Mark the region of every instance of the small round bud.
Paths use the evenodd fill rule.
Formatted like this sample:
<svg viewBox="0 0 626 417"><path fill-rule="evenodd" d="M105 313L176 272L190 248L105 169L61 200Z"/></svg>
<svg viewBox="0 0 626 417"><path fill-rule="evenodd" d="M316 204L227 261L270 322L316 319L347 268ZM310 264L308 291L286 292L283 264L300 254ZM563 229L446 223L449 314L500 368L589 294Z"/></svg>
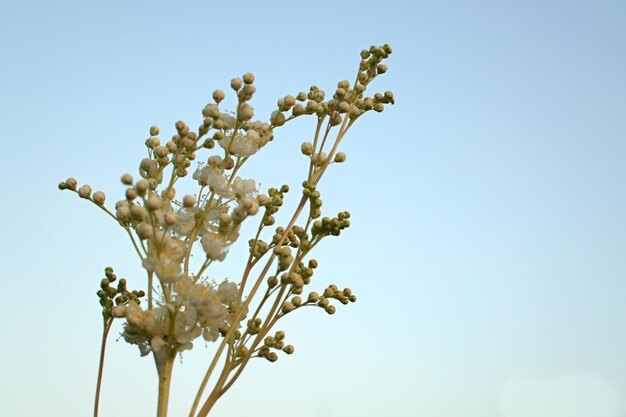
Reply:
<svg viewBox="0 0 626 417"><path fill-rule="evenodd" d="M293 107L292 112L292 114L297 117L302 115L306 113L305 107L301 104L297 104Z"/></svg>
<svg viewBox="0 0 626 417"><path fill-rule="evenodd" d="M164 220L167 225L170 226L174 225L176 221L176 214L175 214L172 212L167 212L164 216Z"/></svg>
<svg viewBox="0 0 626 417"><path fill-rule="evenodd" d="M162 202L160 198L158 196L154 195L153 195L146 200L145 205L146 209L150 211L154 211L158 210L161 206Z"/></svg>
<svg viewBox="0 0 626 417"><path fill-rule="evenodd" d="M312 155L313 151L313 145L309 142L303 142L301 145L301 150L302 154L309 156Z"/></svg>
<svg viewBox="0 0 626 417"><path fill-rule="evenodd" d="M225 97L225 93L221 90L215 90L214 92L213 90L212 96L216 103L220 103Z"/></svg>
<svg viewBox="0 0 626 417"><path fill-rule="evenodd" d="M273 362L277 361L278 357L276 353L275 352L271 352L267 355L267 359L271 362Z"/></svg>
<svg viewBox="0 0 626 417"><path fill-rule="evenodd" d="M294 310L295 308L295 307L291 302L287 301L285 302L284 302L281 309L284 314L288 313Z"/></svg>
<svg viewBox="0 0 626 417"><path fill-rule="evenodd" d="M320 166L324 164L326 162L327 156L324 152L318 152L320 153L315 153L312 157L313 162L316 166Z"/></svg>
<svg viewBox="0 0 626 417"><path fill-rule="evenodd" d="M66 185L68 189L72 190L76 190L77 184L77 180L73 178L69 178L65 181L65 185Z"/></svg>
<svg viewBox="0 0 626 417"><path fill-rule="evenodd" d="M255 199L248 197L241 199L240 203L241 207L243 207L248 215L254 215L258 212L259 208L259 204L257 203Z"/></svg>
<svg viewBox="0 0 626 417"><path fill-rule="evenodd" d="M78 191L79 196L82 198L89 199L91 195L91 188L89 185L85 185L81 187L80 187Z"/></svg>
<svg viewBox="0 0 626 417"><path fill-rule="evenodd" d="M288 95L283 98L284 104L290 108L291 107L295 105L296 101L294 97L290 95Z"/></svg>
<svg viewBox="0 0 626 417"><path fill-rule="evenodd" d="M281 126L285 124L286 120L285 116L278 110L276 110L271 114L270 119L271 123L275 126Z"/></svg>
<svg viewBox="0 0 626 417"><path fill-rule="evenodd" d="M160 158L163 158L167 156L168 155L168 151L166 147L162 146L157 146L154 150L155 155Z"/></svg>
<svg viewBox="0 0 626 417"><path fill-rule="evenodd" d="M320 106L317 102L311 100L307 102L305 110L307 111L305 112L311 113L315 112Z"/></svg>
<svg viewBox="0 0 626 417"><path fill-rule="evenodd" d="M293 305L297 307L301 305L302 303L302 301L301 297L297 296L294 296L291 301Z"/></svg>
<svg viewBox="0 0 626 417"><path fill-rule="evenodd" d="M325 298L319 300L318 305L319 306L323 308L325 308L329 306L329 300Z"/></svg>
<svg viewBox="0 0 626 417"><path fill-rule="evenodd" d="M151 225L147 223L142 223L137 226L137 235L142 239L147 239L152 237L153 233L153 229Z"/></svg>
<svg viewBox="0 0 626 417"><path fill-rule="evenodd" d="M319 294L316 292L310 292L308 296L308 301L314 303L318 302L320 298Z"/></svg>
<svg viewBox="0 0 626 417"><path fill-rule="evenodd" d="M215 119L219 119L221 113L217 105L218 104L214 104L210 103L212 104L207 104L202 111L202 115L207 118Z"/></svg>
<svg viewBox="0 0 626 417"><path fill-rule="evenodd" d="M329 306L325 307L325 311L330 315L334 314L336 311L336 307L332 305L327 305Z"/></svg>
<svg viewBox="0 0 626 417"><path fill-rule="evenodd" d="M285 332L281 330L275 333L275 339L279 341L284 340L285 336Z"/></svg>
<svg viewBox="0 0 626 417"><path fill-rule="evenodd" d="M257 202L259 205L260 206L265 206L270 203L271 200L270 199L267 195L263 194L261 194L256 197Z"/></svg>
<svg viewBox="0 0 626 417"><path fill-rule="evenodd" d="M335 156L334 161L337 163L341 163L345 162L346 158L346 154L343 152L338 152Z"/></svg>
<svg viewBox="0 0 626 417"><path fill-rule="evenodd" d="M127 199L132 201L133 200L138 196L137 190L133 187L130 187L126 189L125 195Z"/></svg>
<svg viewBox="0 0 626 417"><path fill-rule="evenodd" d="M252 98L252 97L256 91L256 87L253 85L244 85L243 89L239 92L240 97L244 100L248 100Z"/></svg>
<svg viewBox="0 0 626 417"><path fill-rule="evenodd" d="M337 112L334 112L330 119L330 125L332 126L336 126L341 124L343 119L342 120L342 116Z"/></svg>
<svg viewBox="0 0 626 417"><path fill-rule="evenodd" d="M209 149L213 149L215 145L215 141L213 139L209 138L205 140L203 144L203 147Z"/></svg>
<svg viewBox="0 0 626 417"><path fill-rule="evenodd" d="M242 103L239 107L239 113L238 113L240 120L246 121L252 119L254 115L254 111L252 107L248 104L246 103Z"/></svg>
<svg viewBox="0 0 626 417"><path fill-rule="evenodd" d="M284 347L283 350L286 354L293 354L295 350L293 345L288 345Z"/></svg>
<svg viewBox="0 0 626 417"><path fill-rule="evenodd" d="M236 91L237 91L240 89L241 89L243 82L241 78L233 78L231 81L231 88Z"/></svg>
<svg viewBox="0 0 626 417"><path fill-rule="evenodd" d="M192 195L185 195L183 199L183 206L189 208L194 206L196 201L195 197Z"/></svg>
<svg viewBox="0 0 626 417"><path fill-rule="evenodd" d="M270 276L267 281L270 288L274 288L278 283L278 278L275 276Z"/></svg>
<svg viewBox="0 0 626 417"><path fill-rule="evenodd" d="M246 84L251 84L254 82L255 78L253 74L249 72L247 72L247 73L243 75L243 82Z"/></svg>
<svg viewBox="0 0 626 417"><path fill-rule="evenodd" d="M106 197L104 192L100 191L98 191L93 194L93 201L98 205L103 205Z"/></svg>
<svg viewBox="0 0 626 417"><path fill-rule="evenodd" d="M151 126L150 129L150 134L151 136L155 136L159 134L160 132L158 127L156 126Z"/></svg>
<svg viewBox="0 0 626 417"><path fill-rule="evenodd" d="M135 189L137 190L138 194L144 194L147 190L149 187L149 183L146 179L142 179L136 182Z"/></svg>
<svg viewBox="0 0 626 417"><path fill-rule="evenodd" d="M146 210L142 207L136 204L132 204L130 208L130 214L134 219L139 220L143 220L146 216Z"/></svg>
<svg viewBox="0 0 626 417"><path fill-rule="evenodd" d="M133 179L131 175L129 174L124 174L121 178L121 182L126 185L130 185L133 183Z"/></svg>

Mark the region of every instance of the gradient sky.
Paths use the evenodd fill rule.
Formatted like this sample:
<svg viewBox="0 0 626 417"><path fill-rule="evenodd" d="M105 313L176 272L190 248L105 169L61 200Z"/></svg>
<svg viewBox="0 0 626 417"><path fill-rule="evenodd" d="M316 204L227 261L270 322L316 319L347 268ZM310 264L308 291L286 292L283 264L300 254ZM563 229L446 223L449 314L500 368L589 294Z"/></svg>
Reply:
<svg viewBox="0 0 626 417"><path fill-rule="evenodd" d="M258 93L252 102L258 116L269 114L278 98L317 85L331 93L337 81L354 76L360 50L374 44L391 43L390 69L371 88L395 91L397 105L358 121L346 142L347 163L332 168L320 187L328 214L349 208L353 227L319 249L318 287L332 282L351 287L360 300L331 317L315 310L286 322L284 328L297 353L274 364L255 362L214 411L221 417L293 415L306 417L626 417L626 1L311 1L307 2L115 1L25 1L4 2L0 9L0 127L5 161L2 168L4 239L0 240L2 303L0 358L0 415L8 417L79 417L91 413L101 326L96 292L104 267L111 265L135 287L144 286L144 274L121 230L88 203L55 189L57 182L71 176L107 192L110 202L121 196L120 174L136 169L150 125L157 124L167 136L179 118L196 127L213 88L227 89L230 78L254 71ZM153 362L122 341L115 343L118 327L111 341L103 391L101 417L155 415L156 375ZM266 188L286 183L298 186L304 175L305 161L299 154L300 143L311 135L311 123L301 122L278 132L277 138L246 171ZM191 398L213 350L198 344L175 369L170 416L186 416ZM240 244L216 272L216 278L236 275L245 250Z"/></svg>

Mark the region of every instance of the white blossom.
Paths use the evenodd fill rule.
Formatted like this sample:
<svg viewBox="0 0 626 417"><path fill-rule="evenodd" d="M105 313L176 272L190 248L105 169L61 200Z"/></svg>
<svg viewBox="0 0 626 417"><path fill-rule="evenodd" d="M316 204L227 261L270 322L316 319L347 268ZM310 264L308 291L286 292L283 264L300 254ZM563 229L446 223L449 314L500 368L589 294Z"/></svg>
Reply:
<svg viewBox="0 0 626 417"><path fill-rule="evenodd" d="M258 145L254 142L252 138L247 135L243 135L239 133L233 136L231 135L224 138L218 141L219 145L224 149L228 151L232 154L236 156L243 157L248 157L256 153L259 149Z"/></svg>

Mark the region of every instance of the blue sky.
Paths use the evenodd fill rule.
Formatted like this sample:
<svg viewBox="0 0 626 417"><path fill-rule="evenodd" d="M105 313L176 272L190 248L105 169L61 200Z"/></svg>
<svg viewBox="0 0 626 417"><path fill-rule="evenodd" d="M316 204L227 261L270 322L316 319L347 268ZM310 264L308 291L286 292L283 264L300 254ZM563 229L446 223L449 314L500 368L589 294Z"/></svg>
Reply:
<svg viewBox="0 0 626 417"><path fill-rule="evenodd" d="M358 122L345 144L348 162L329 171L321 188L327 213L349 209L353 226L341 237L319 248L319 286L333 282L353 288L360 301L334 315L304 314L284 324L297 353L274 364L256 362L215 410L221 416L297 414L301 417L542 417L626 417L626 116L626 4L622 1L445 1L319 2L76 2L11 2L0 6L0 122L5 159L2 170L4 238L0 242L1 279L5 300L1 303L3 343L0 347L0 414L13 417L89 415L95 381L100 319L95 292L104 267L112 265L136 287L143 285L143 273L121 231L90 205L56 189L57 182L71 176L105 191L112 202L123 192L118 176L137 167L149 126L156 124L171 135L179 118L196 127L213 88L227 89L230 78L253 71L258 91L252 103L258 115L270 114L277 98L317 85L330 93L338 80L353 78L361 49L388 42L394 49L387 74L375 82L374 89L395 91L396 105ZM155 374L152 360L139 357L134 347L112 341L105 376L102 415L154 416ZM306 164L298 149L313 127L303 122L284 129L248 168L264 187L301 183ZM184 415L212 351L198 344L175 369L171 416ZM234 275L245 248L236 246L216 274Z"/></svg>

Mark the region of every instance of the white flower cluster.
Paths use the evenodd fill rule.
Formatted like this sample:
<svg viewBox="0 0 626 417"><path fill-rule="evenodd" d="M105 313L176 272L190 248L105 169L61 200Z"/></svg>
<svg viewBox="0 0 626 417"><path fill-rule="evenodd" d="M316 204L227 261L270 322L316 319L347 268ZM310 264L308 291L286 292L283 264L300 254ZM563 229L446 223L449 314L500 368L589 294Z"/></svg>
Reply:
<svg viewBox="0 0 626 417"><path fill-rule="evenodd" d="M142 356L158 351L163 347L168 346L178 352L193 348L193 340L201 335L207 341L215 341L219 336L219 329L232 325L233 315L238 306L237 287L235 283L225 281L216 287L204 282L194 282L189 278L184 278L175 284L175 297L170 303L156 307L150 310L144 310L134 301L116 307L113 314L117 317L126 317L127 321L124 326L123 337L127 342L138 346ZM175 317L173 327L176 340L168 340L171 334L172 317Z"/></svg>

